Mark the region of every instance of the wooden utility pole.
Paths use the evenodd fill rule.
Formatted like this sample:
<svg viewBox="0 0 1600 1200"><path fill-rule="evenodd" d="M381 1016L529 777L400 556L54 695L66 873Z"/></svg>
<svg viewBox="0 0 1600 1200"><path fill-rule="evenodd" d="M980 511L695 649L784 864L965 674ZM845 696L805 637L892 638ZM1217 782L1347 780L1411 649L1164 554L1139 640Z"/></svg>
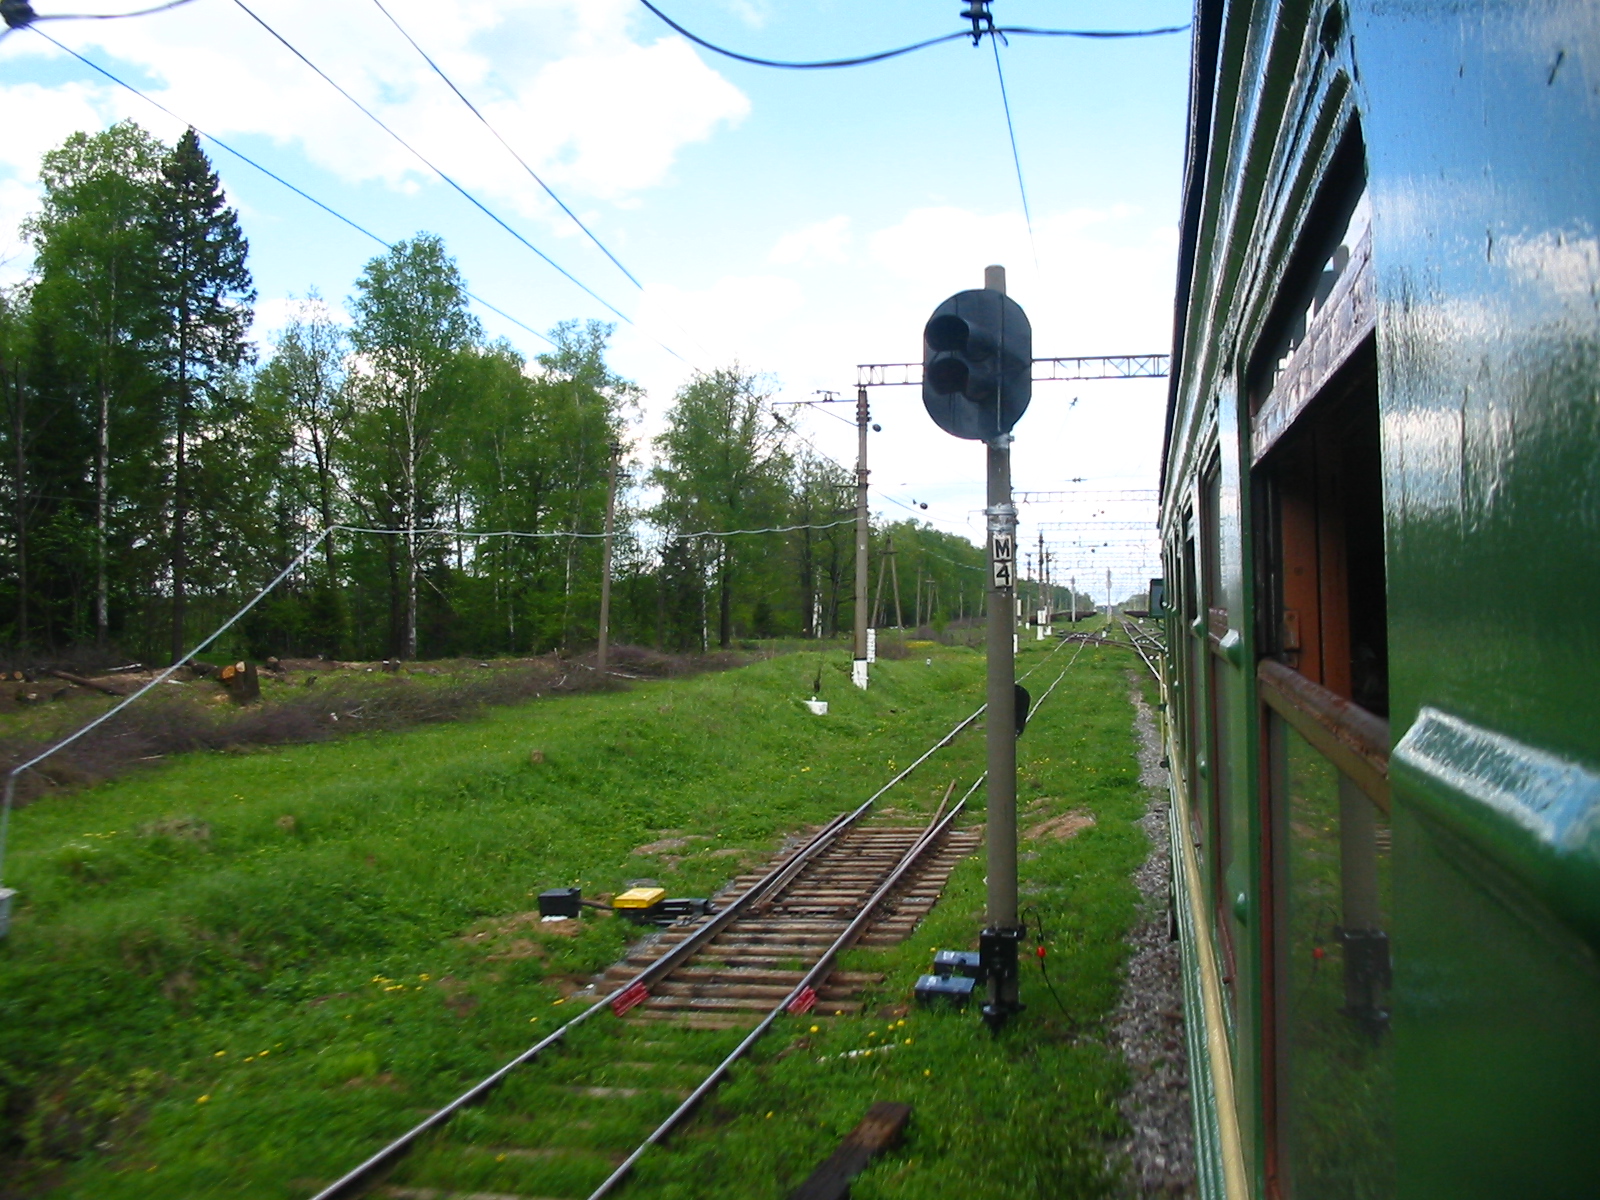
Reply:
<svg viewBox="0 0 1600 1200"><path fill-rule="evenodd" d="M890 559L894 554L894 533L884 533L883 538L883 554L878 556L878 587L872 599L872 623L875 627L883 625L883 578L890 570Z"/></svg>
<svg viewBox="0 0 1600 1200"><path fill-rule="evenodd" d="M868 614L869 536L868 485L869 473L867 465L869 416L868 394L865 387L859 387L857 400L858 453L857 470L857 519L856 523L854 633L852 680L858 688L866 689L868 681Z"/></svg>
<svg viewBox="0 0 1600 1200"><path fill-rule="evenodd" d="M889 563L895 602L896 628L904 628L903 611L901 603L900 584L898 577L897 560L897 552L890 548L889 555Z"/></svg>
<svg viewBox="0 0 1600 1200"><path fill-rule="evenodd" d="M602 549L601 588L597 657L597 673L603 681L608 671L608 649L615 503L621 451L621 444L613 440L609 445L611 459Z"/></svg>

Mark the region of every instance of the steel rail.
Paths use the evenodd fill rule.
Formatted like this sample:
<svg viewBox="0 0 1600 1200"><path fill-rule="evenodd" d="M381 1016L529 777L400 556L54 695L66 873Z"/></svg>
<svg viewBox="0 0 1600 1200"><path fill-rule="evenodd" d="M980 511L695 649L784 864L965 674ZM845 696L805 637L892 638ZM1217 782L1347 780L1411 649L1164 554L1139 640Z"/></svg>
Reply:
<svg viewBox="0 0 1600 1200"><path fill-rule="evenodd" d="M660 1143L721 1081L737 1061L787 1012L809 992L814 1002L815 984L831 972L838 954L850 946L869 922L877 907L930 845L946 832L983 780L981 775L960 802L941 820L936 817L935 821L904 854L890 874L865 903L858 914L822 955L806 975L706 1077L682 1103L589 1195L588 1200L601 1200L628 1176L637 1162L651 1147Z"/></svg>
<svg viewBox="0 0 1600 1200"><path fill-rule="evenodd" d="M1140 643L1140 632L1132 624L1128 617L1123 616L1118 618L1129 639L1129 644L1139 656L1158 684L1161 678L1159 671L1151 657Z"/></svg>
<svg viewBox="0 0 1600 1200"><path fill-rule="evenodd" d="M317 1193L312 1200L347 1200L362 1193L374 1181L374 1177L409 1152L418 1139L490 1093L510 1074L565 1037L566 1033L637 987L647 988L689 958L755 902L776 887L784 886L809 862L829 846L884 795L979 718L986 709L986 704L968 716L854 810L837 815L797 852L763 876L682 941L632 977L465 1092L368 1157L362 1163Z"/></svg>

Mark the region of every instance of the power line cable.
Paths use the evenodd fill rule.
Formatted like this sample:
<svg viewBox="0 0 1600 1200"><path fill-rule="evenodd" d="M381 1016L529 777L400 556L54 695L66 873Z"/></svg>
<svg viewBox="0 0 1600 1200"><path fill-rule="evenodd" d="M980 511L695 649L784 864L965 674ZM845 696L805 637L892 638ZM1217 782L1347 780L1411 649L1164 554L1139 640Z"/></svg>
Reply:
<svg viewBox="0 0 1600 1200"><path fill-rule="evenodd" d="M689 30L668 16L650 0L640 0L641 4L672 29L693 43L721 56L752 65L791 70L815 70L851 67L880 62L944 43L976 37L972 32L965 31L939 36L897 48L855 57L825 60L805 61L774 60L739 53L713 43ZM1153 37L1185 32L1190 28L1186 25L1139 30L1088 30L1062 29L1052 30L1022 27L984 30L988 35L1001 34L1098 39L1121 39Z"/></svg>
<svg viewBox="0 0 1600 1200"><path fill-rule="evenodd" d="M1031 217L1031 211L1026 190L1009 99L1000 57L1000 37L990 37L997 75L1024 216L1036 269L1039 269L1038 253Z"/></svg>
<svg viewBox="0 0 1600 1200"><path fill-rule="evenodd" d="M447 184L534 254L628 325L638 327L633 319L606 300L540 249L447 173L425 156L371 110L314 63L275 29L240 0L233 0L236 5L284 47ZM646 334L670 354L689 365L688 360L654 336Z"/></svg>
<svg viewBox="0 0 1600 1200"><path fill-rule="evenodd" d="M133 11L112 13L70 14L54 13L40 14L35 12L27 0L0 0L0 18L7 27L7 33L14 29L28 27L39 21L62 20L72 21L93 20L113 20L151 15L186 5L193 0L172 0L155 6Z"/></svg>
<svg viewBox="0 0 1600 1200"><path fill-rule="evenodd" d="M122 79L107 69L59 42L44 31L34 28L34 32L64 52L119 86L137 96L166 115L192 129L201 136L359 233L387 249L393 249L393 244L356 221L305 191L233 146L186 121L161 102ZM478 304L552 346L557 344L543 333L465 288L463 293Z"/></svg>
<svg viewBox="0 0 1600 1200"><path fill-rule="evenodd" d="M378 9L438 76L519 164L524 170L625 276L638 288L643 290L643 286L635 276L579 217L533 169L499 132L435 61L416 41L380 0L372 0Z"/></svg>

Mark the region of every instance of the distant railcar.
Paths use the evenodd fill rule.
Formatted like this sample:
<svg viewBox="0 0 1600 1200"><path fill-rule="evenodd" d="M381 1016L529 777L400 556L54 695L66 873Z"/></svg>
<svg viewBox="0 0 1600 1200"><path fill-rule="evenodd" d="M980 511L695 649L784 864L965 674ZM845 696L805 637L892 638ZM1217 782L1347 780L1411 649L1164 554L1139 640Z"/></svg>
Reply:
<svg viewBox="0 0 1600 1200"><path fill-rule="evenodd" d="M1203 1196L1455 1200L1600 1196L1600 621L1589 614L1600 583L1600 21L1593 0L1346 0L1198 3L1161 522L1167 603L1166 711L1174 796L1175 892L1184 957Z"/></svg>

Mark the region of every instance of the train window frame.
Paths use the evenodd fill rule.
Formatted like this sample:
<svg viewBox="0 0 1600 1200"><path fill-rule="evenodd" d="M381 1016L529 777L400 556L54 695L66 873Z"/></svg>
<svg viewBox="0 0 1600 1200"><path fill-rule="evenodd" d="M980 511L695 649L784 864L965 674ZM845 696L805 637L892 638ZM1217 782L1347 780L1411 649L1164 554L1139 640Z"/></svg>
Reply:
<svg viewBox="0 0 1600 1200"><path fill-rule="evenodd" d="M1255 540L1256 624L1263 917L1258 929L1263 966L1263 1090L1270 1192L1274 1198L1319 1196L1316 1171L1301 1161L1306 1146L1334 1131L1305 1109L1300 1090L1318 1071L1330 1037L1342 1036L1340 1018L1311 1002L1304 980L1307 937L1329 941L1315 953L1343 964L1347 989L1355 986L1364 949L1380 948L1386 981L1388 912L1341 933L1347 914L1328 933L1320 916L1308 927L1305 894L1312 862L1325 872L1331 845L1338 847L1330 877L1352 897L1361 890L1345 874L1371 847L1376 820L1388 847L1387 594L1374 284L1364 161L1357 133L1340 150L1303 227L1302 243L1285 275L1285 294L1265 324L1246 376L1251 415L1250 473ZM1385 1125L1382 1107L1350 1115L1352 1135L1371 1135ZM1388 993L1365 976L1371 997Z"/></svg>
<svg viewBox="0 0 1600 1200"><path fill-rule="evenodd" d="M1367 187L1364 144L1358 123L1352 123L1330 161L1323 183L1305 218L1299 244L1292 254L1279 289L1280 295L1264 323L1244 372L1251 422L1252 465L1259 463L1372 335L1376 325L1376 287L1372 263L1371 210Z"/></svg>

